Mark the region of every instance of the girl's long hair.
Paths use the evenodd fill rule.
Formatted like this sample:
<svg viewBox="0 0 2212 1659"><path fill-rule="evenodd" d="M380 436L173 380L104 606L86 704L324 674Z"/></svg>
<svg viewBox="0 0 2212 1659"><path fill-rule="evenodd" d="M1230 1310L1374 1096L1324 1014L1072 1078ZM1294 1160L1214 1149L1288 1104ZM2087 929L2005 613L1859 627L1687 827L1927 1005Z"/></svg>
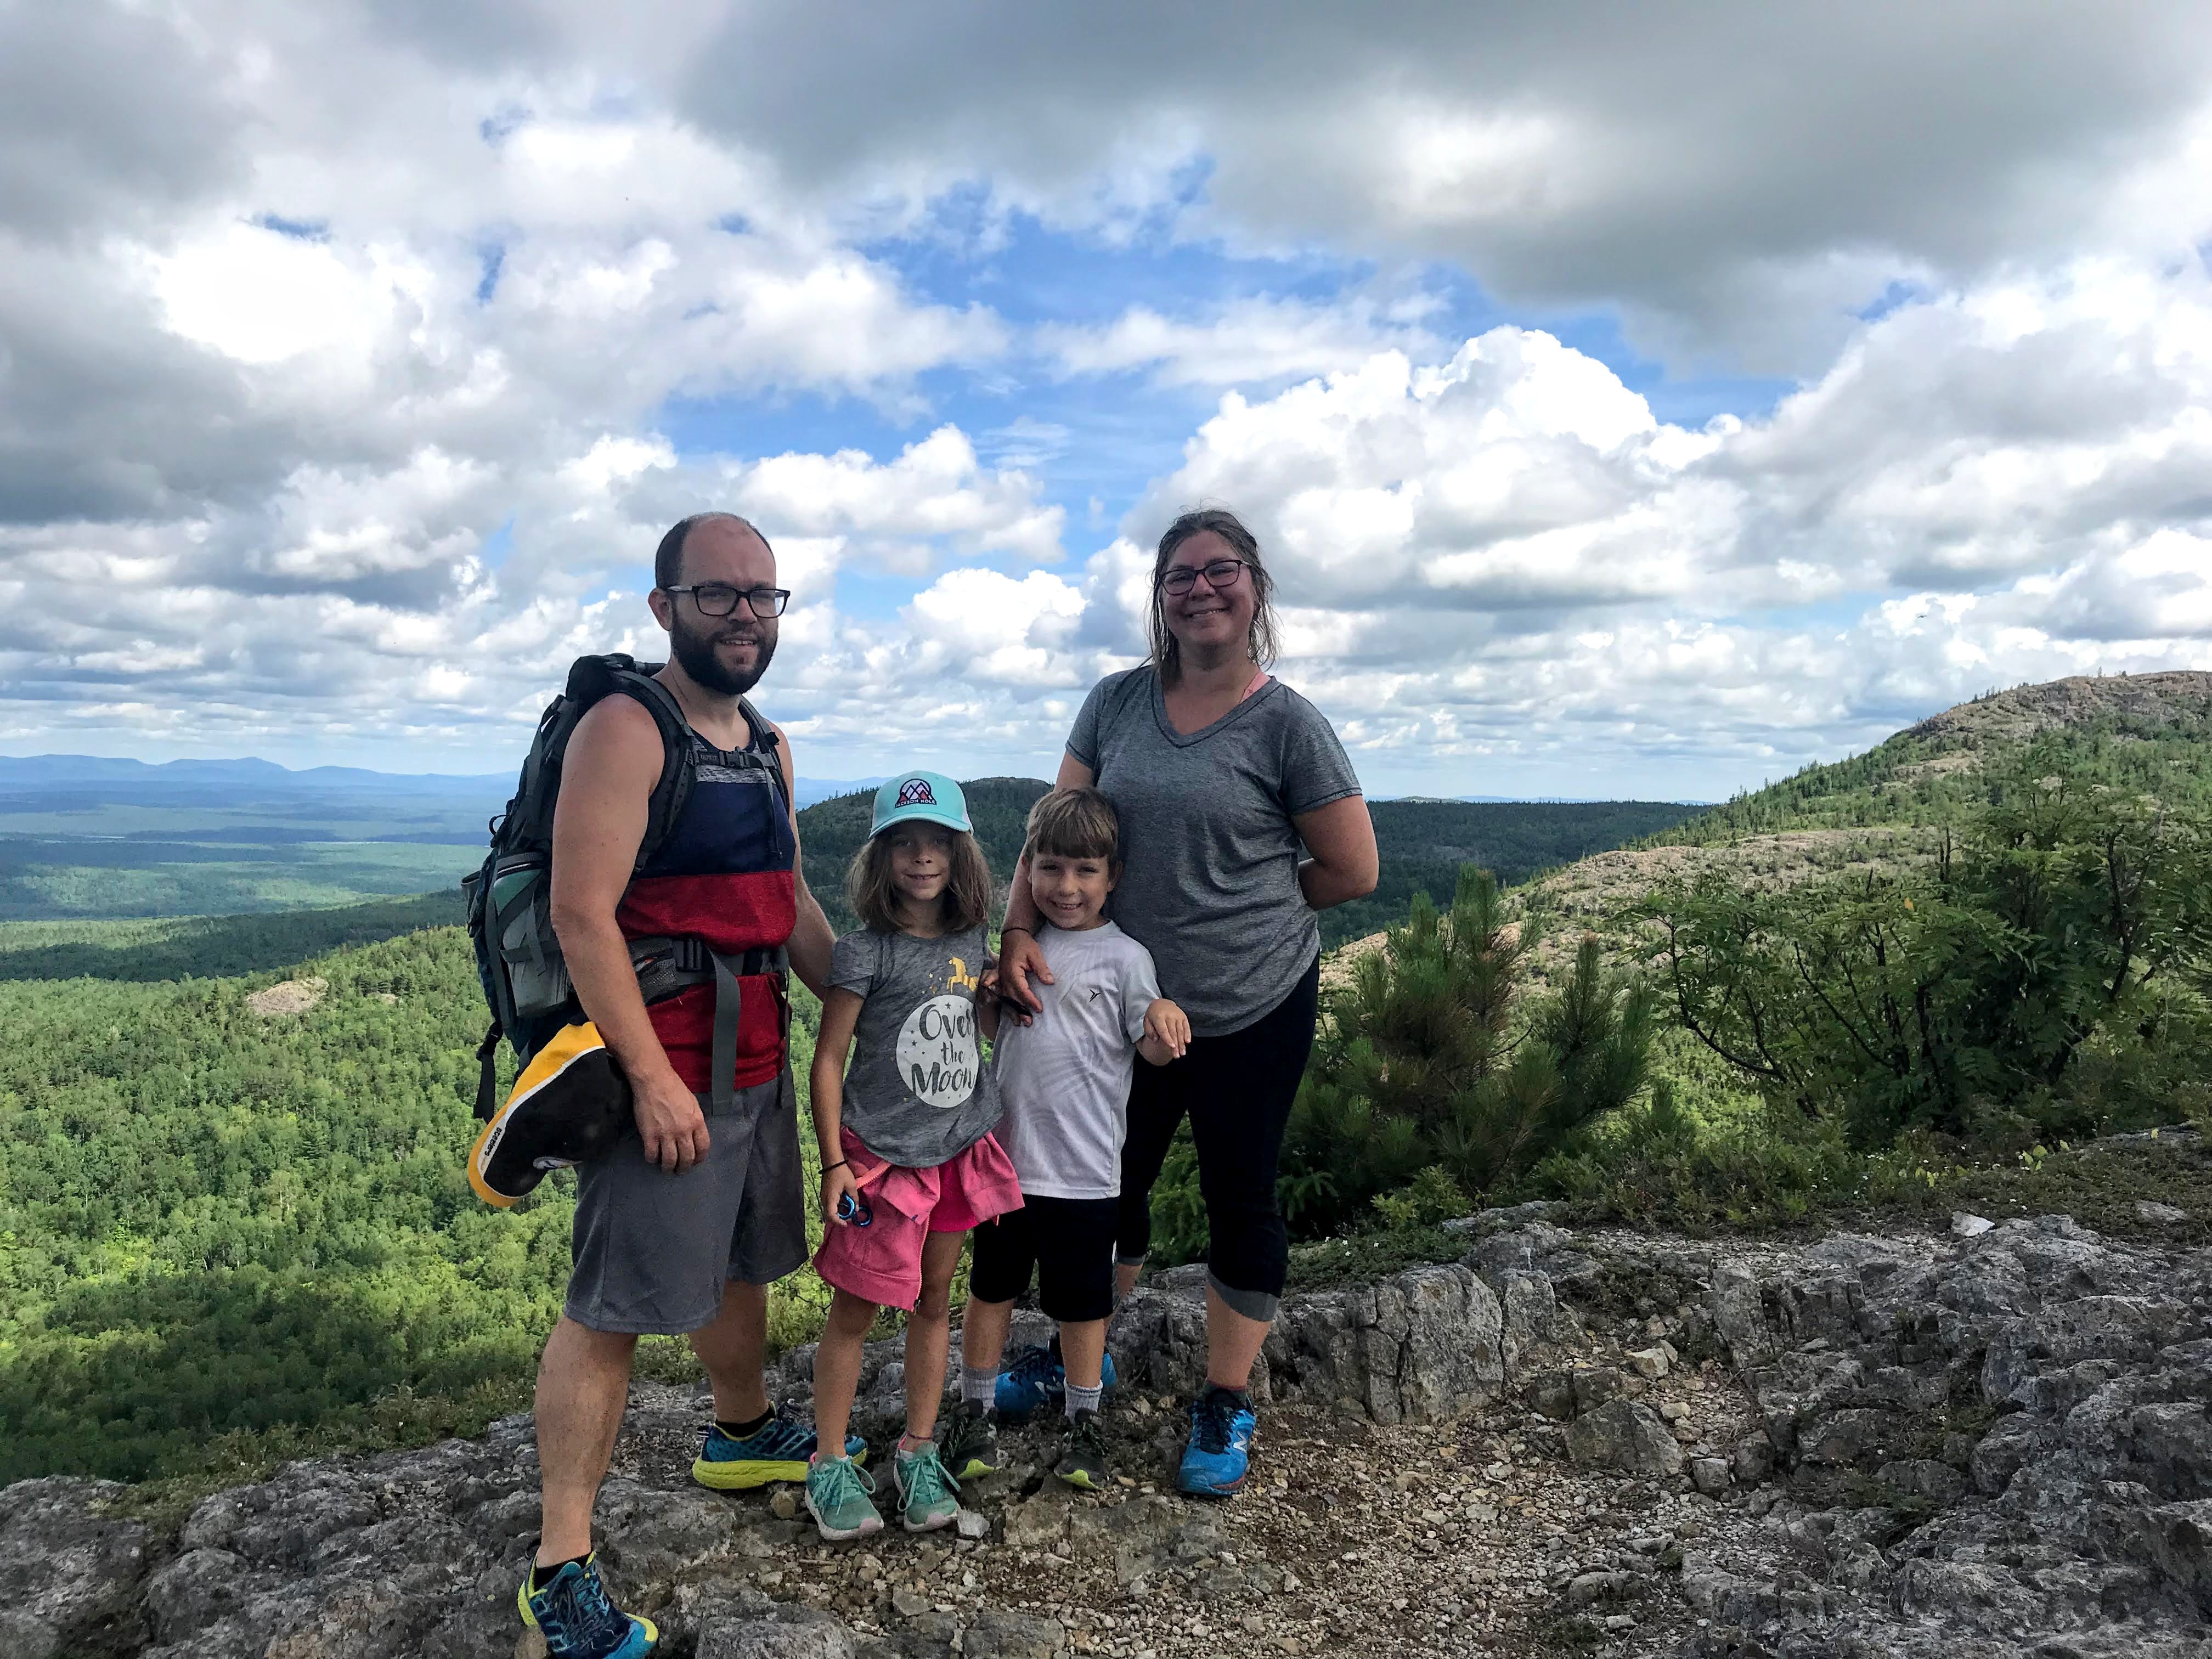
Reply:
<svg viewBox="0 0 2212 1659"><path fill-rule="evenodd" d="M992 878L985 854L974 834L944 829L949 842L947 883L940 897L942 921L947 933L962 933L988 922L993 896ZM847 904L865 927L878 933L899 932L897 896L892 876L890 843L898 829L894 825L871 837L855 854L846 874Z"/></svg>

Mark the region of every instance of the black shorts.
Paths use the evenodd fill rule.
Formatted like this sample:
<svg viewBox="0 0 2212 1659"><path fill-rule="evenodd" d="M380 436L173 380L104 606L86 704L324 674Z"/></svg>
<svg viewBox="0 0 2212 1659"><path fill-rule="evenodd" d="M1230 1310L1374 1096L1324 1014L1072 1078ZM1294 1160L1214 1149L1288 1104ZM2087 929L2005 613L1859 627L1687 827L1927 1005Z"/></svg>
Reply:
<svg viewBox="0 0 2212 1659"><path fill-rule="evenodd" d="M969 1288L972 1299L994 1303L1015 1301L1030 1289L1033 1269L1038 1283L1038 1306L1047 1316L1064 1324L1109 1318L1113 1311L1115 1261L1120 1206L1119 1198L1074 1199L1032 1196L1020 1208L974 1229Z"/></svg>

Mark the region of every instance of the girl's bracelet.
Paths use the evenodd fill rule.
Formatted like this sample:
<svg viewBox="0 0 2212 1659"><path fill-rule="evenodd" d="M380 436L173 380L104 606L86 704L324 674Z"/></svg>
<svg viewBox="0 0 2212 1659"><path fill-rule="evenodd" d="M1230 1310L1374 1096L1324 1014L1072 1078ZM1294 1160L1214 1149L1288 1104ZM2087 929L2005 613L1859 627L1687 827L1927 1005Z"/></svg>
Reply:
<svg viewBox="0 0 2212 1659"><path fill-rule="evenodd" d="M825 1175L838 1168L849 1168L848 1161L842 1159L835 1163L823 1167L821 1174Z"/></svg>
<svg viewBox="0 0 2212 1659"><path fill-rule="evenodd" d="M1025 933L1036 938L1035 931L1032 927L1018 925L1002 925L1000 931L1002 937L1006 933L1015 932Z"/></svg>

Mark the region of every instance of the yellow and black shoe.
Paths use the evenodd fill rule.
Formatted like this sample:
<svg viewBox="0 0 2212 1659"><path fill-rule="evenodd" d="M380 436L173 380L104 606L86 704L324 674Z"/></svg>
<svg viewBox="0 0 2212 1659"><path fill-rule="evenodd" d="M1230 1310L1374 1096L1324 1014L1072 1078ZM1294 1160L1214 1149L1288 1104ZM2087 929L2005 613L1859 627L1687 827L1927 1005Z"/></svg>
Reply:
<svg viewBox="0 0 2212 1659"><path fill-rule="evenodd" d="M1056 1478L1074 1487L1091 1492L1103 1491L1108 1484L1099 1414L1096 1410L1080 1409L1068 1423L1063 1440L1063 1454L1053 1471Z"/></svg>
<svg viewBox="0 0 2212 1659"><path fill-rule="evenodd" d="M708 1426L693 1469L695 1482L718 1491L750 1490L775 1482L805 1482L817 1443L815 1429L787 1415L781 1407L762 1429L744 1438L732 1437L716 1424ZM866 1462L866 1443L855 1434L847 1439L847 1455L856 1463Z"/></svg>
<svg viewBox="0 0 2212 1659"><path fill-rule="evenodd" d="M963 1399L945 1416L941 1438L941 1459L955 1481L962 1481L994 1473L1000 1467L996 1412L992 1408Z"/></svg>

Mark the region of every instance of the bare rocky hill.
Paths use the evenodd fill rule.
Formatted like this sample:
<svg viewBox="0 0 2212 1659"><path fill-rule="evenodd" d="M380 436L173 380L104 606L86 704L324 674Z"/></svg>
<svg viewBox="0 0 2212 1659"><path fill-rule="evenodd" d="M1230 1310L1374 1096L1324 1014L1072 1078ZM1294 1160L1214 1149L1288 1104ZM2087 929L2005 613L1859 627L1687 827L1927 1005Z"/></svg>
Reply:
<svg viewBox="0 0 2212 1659"><path fill-rule="evenodd" d="M708 1403L694 1391L640 1384L600 1509L605 1562L629 1602L661 1621L670 1659L906 1659L1308 1654L1676 1655L1739 1659L2080 1659L2212 1652L2212 1260L2203 1218L2151 1206L2147 1237L2119 1243L2057 1216L1959 1224L1957 1234L1835 1234L1814 1242L1705 1241L1562 1230L1533 1206L1469 1218L1462 1259L1286 1302L1258 1381L1268 1403L1251 1489L1232 1503L1203 1506L1171 1495L1171 1463L1203 1354L1201 1289L1192 1269L1160 1274L1115 1322L1114 1492L1079 1497L1049 1482L1046 1426L1013 1434L1014 1467L969 1487L962 1531L822 1547L788 1493L714 1495L687 1479ZM535 1462L527 1418L421 1451L291 1464L269 1481L210 1496L178 1523L137 1518L124 1488L67 1478L25 1481L0 1492L0 1650L20 1659L453 1659L536 1653L513 1608L535 1523ZM894 1427L903 1378L893 1344L870 1351L858 1424L879 1447ZM811 1351L783 1360L777 1387L803 1399Z"/></svg>
<svg viewBox="0 0 2212 1659"><path fill-rule="evenodd" d="M2112 716L2160 726L2203 714L2212 704L2212 672L2174 671L2141 675L2073 677L2044 684L2018 687L1951 708L1907 729L1902 735L1946 747L2018 742L2057 727L2085 726Z"/></svg>

